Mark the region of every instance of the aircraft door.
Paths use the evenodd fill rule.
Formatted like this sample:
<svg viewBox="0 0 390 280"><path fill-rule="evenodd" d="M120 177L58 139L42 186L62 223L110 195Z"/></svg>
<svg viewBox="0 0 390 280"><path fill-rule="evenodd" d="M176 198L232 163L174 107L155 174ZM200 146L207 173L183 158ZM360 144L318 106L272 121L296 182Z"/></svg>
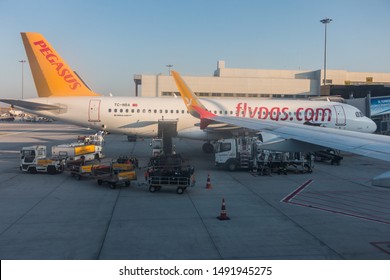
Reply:
<svg viewBox="0 0 390 280"><path fill-rule="evenodd" d="M334 105L335 110L336 114L336 126L345 126L346 124L346 119L345 112L343 106L339 105Z"/></svg>
<svg viewBox="0 0 390 280"><path fill-rule="evenodd" d="M97 99L91 99L89 103L88 121L91 122L100 122L100 106L101 100Z"/></svg>

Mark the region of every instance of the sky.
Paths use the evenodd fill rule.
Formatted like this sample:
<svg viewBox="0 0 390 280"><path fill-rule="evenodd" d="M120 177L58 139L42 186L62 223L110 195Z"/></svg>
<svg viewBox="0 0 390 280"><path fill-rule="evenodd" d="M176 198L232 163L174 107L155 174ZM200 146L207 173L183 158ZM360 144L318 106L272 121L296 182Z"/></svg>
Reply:
<svg viewBox="0 0 390 280"><path fill-rule="evenodd" d="M22 64L17 61L27 59L19 32L39 32L46 38L72 69L76 71L94 91L106 95L110 93L116 96L134 96L133 74L168 74L168 63L184 76L212 76L218 60L224 60L227 68L281 69L294 70L317 70L323 68L324 40L324 26L319 20L328 17L334 20L328 25L327 40L327 68L361 72L390 72L390 0L325 0L321 1L305 0L163 0L108 0L49 0L0 0L0 98L22 98ZM37 96L29 67L27 62L24 68L24 98L32 98Z"/></svg>

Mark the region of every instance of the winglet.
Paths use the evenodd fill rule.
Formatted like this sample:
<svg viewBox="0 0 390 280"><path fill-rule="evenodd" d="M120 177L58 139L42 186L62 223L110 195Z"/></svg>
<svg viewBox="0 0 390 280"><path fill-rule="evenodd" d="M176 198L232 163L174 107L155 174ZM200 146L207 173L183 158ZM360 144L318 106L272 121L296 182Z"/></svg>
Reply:
<svg viewBox="0 0 390 280"><path fill-rule="evenodd" d="M171 73L175 81L177 87L186 106L191 115L197 118L201 118L201 124L200 128L203 129L207 127L211 123L211 119L216 115L207 110L205 106L202 104L198 98L192 91L184 81L178 72L172 70Z"/></svg>
<svg viewBox="0 0 390 280"><path fill-rule="evenodd" d="M77 75L59 55L44 37L40 33L26 32L21 33L21 34L24 45L39 97L64 96L97 96L99 95L90 90Z"/></svg>

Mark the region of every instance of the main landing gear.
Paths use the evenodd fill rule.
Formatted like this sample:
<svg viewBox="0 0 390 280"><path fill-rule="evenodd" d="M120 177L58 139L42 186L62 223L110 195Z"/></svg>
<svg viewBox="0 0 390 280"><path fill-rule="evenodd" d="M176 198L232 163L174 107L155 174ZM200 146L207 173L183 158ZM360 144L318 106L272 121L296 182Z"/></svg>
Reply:
<svg viewBox="0 0 390 280"><path fill-rule="evenodd" d="M209 142L207 142L203 144L202 148L203 152L207 153L208 154L209 154L214 152L214 146Z"/></svg>

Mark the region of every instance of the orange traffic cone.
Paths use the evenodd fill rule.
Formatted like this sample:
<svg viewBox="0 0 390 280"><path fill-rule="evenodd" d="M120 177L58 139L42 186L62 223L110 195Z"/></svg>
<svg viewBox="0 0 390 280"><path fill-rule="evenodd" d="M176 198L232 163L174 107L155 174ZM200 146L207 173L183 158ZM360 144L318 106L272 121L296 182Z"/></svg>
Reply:
<svg viewBox="0 0 390 280"><path fill-rule="evenodd" d="M211 189L212 188L210 180L210 174L208 174L206 186L206 189Z"/></svg>
<svg viewBox="0 0 390 280"><path fill-rule="evenodd" d="M226 207L224 198L223 197L222 202L221 211L219 217L218 215L217 219L222 220L230 220L230 219L227 215L226 211Z"/></svg>

